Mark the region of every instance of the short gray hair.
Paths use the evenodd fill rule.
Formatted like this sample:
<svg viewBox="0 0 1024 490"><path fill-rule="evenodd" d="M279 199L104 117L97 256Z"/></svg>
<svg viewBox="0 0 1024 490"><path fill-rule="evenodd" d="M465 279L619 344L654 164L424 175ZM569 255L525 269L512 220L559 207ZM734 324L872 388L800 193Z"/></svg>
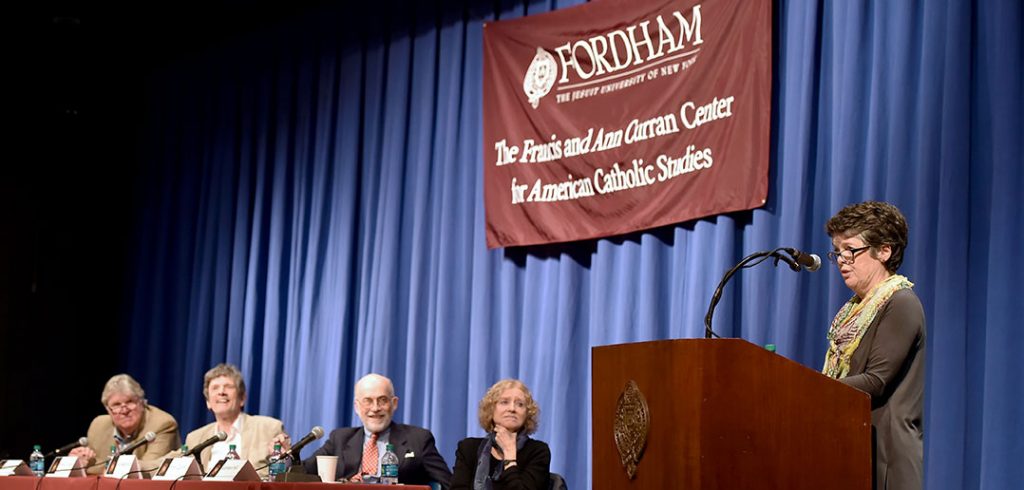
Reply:
<svg viewBox="0 0 1024 490"><path fill-rule="evenodd" d="M111 397L117 394L128 394L145 402L145 393L140 384L128 374L117 374L109 379L105 385L101 395L101 402L105 407Z"/></svg>

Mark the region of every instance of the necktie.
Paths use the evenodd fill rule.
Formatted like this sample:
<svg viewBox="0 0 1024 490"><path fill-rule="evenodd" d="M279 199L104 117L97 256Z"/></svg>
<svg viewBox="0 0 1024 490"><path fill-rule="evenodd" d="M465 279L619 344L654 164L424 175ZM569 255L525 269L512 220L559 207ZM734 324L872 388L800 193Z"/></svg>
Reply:
<svg viewBox="0 0 1024 490"><path fill-rule="evenodd" d="M368 475L377 475L378 459L378 449L377 444L378 434L374 432L364 447L362 459L361 474Z"/></svg>

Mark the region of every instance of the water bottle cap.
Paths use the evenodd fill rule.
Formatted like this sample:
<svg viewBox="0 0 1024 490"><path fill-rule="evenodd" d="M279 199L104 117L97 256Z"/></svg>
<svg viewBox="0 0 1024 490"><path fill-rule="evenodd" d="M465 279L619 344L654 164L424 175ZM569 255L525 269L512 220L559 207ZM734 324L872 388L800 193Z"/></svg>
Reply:
<svg viewBox="0 0 1024 490"><path fill-rule="evenodd" d="M772 343L768 343L770 344L765 344L765 349L770 352L775 352L776 350L776 345Z"/></svg>
<svg viewBox="0 0 1024 490"><path fill-rule="evenodd" d="M274 444L274 450L276 451L280 451L282 447L280 442L278 442Z"/></svg>
<svg viewBox="0 0 1024 490"><path fill-rule="evenodd" d="M387 443L386 446L386 451L394 451L394 447L393 444L389 443Z"/></svg>
<svg viewBox="0 0 1024 490"><path fill-rule="evenodd" d="M41 451L41 445L35 444L33 447L35 451Z"/></svg>
<svg viewBox="0 0 1024 490"><path fill-rule="evenodd" d="M236 449L236 445L234 444L229 444L229 450L231 451L235 451Z"/></svg>

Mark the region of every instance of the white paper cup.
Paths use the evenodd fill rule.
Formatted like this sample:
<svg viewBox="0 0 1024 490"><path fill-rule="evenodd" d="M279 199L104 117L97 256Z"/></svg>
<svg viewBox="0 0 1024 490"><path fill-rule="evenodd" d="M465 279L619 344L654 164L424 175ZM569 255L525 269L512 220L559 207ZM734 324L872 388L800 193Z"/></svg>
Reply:
<svg viewBox="0 0 1024 490"><path fill-rule="evenodd" d="M338 456L318 455L316 456L317 464L317 473L322 482L334 482L336 478L336 471Z"/></svg>

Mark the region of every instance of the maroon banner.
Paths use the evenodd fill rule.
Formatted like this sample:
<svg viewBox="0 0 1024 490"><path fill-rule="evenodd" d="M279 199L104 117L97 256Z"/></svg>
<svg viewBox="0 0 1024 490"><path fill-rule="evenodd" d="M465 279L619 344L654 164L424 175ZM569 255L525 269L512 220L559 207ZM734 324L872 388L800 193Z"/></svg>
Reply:
<svg viewBox="0 0 1024 490"><path fill-rule="evenodd" d="M763 205L767 196L771 76L771 0L712 0L698 1L599 0L581 6L523 18L484 25L484 190L488 247L499 247L570 241L615 235L731 211L750 209Z"/></svg>

